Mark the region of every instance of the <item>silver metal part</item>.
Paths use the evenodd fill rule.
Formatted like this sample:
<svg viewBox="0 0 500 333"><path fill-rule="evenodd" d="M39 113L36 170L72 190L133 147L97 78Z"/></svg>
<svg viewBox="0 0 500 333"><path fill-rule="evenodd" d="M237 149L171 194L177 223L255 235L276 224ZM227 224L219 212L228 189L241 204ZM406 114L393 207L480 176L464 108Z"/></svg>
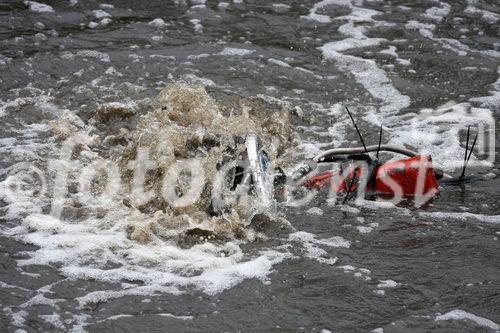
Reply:
<svg viewBox="0 0 500 333"><path fill-rule="evenodd" d="M297 181L304 177L317 168L317 163L314 161L310 160L305 162L298 168L292 173L292 179L293 181Z"/></svg>
<svg viewBox="0 0 500 333"><path fill-rule="evenodd" d="M321 153L314 157L313 160L316 162L322 162L327 156L341 155L361 154L365 153L364 147L355 147L351 148L337 148L328 150ZM380 145L380 151L383 151L397 153L411 157L419 155L418 153L411 150L395 146L389 145ZM370 152L377 151L379 145L372 145L366 147L367 151Z"/></svg>
<svg viewBox="0 0 500 333"><path fill-rule="evenodd" d="M256 194L259 199L259 201L263 208L268 208L272 206L273 198L273 181L272 176L261 162L261 156L262 152L259 152L258 145L258 140L256 134L252 133L246 137L246 147L250 170L254 182L254 186Z"/></svg>

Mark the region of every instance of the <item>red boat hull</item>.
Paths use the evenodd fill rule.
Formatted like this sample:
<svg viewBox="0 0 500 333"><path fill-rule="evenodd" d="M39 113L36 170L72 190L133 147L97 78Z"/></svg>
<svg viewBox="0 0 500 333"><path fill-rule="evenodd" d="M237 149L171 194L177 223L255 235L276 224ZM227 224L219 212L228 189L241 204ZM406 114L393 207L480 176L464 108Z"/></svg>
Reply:
<svg viewBox="0 0 500 333"><path fill-rule="evenodd" d="M406 197L425 196L435 196L439 191L439 187L434 170L432 166L432 160L430 156L416 156L411 158L383 164L375 167L371 181L367 181L366 192L376 194L392 196L398 195ZM354 168L343 178L339 173L331 172L325 172L314 176L304 181L301 185L309 189L331 190L337 192L346 192L349 188L354 178L351 191L355 192L360 185L359 179L363 179L363 169L366 174L366 168Z"/></svg>

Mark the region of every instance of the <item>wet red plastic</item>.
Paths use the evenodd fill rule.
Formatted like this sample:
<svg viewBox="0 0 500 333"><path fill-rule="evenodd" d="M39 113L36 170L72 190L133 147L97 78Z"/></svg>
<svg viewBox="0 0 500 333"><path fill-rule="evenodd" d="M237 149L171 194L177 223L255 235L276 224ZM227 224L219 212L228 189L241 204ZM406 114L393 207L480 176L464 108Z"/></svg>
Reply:
<svg viewBox="0 0 500 333"><path fill-rule="evenodd" d="M439 193L439 187L434 170L432 166L432 157L416 156L415 157L388 163L378 166L375 172L375 181L369 182L365 191L369 193L394 196L399 195L407 197L422 196L422 195L433 196ZM354 174L354 170L344 179L339 179L342 177L338 173L330 172L326 172L313 176L302 183L301 185L309 189L331 190L337 192L343 192L347 191L352 181ZM362 169L358 167L356 179L362 179ZM359 182L355 180L351 190L356 191Z"/></svg>

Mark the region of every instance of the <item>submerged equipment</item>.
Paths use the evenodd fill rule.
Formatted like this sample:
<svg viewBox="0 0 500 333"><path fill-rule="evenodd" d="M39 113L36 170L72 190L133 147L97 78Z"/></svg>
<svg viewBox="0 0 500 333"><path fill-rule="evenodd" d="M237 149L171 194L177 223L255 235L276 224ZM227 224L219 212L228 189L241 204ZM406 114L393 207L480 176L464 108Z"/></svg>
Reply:
<svg viewBox="0 0 500 333"><path fill-rule="evenodd" d="M360 139L362 147L330 149L321 153L302 165L294 175L293 179L297 181L302 178L301 185L310 189L328 189L338 192L346 192L344 203L348 200L351 192L358 189L360 180L364 179L366 183L364 189L368 194L411 197L425 195L436 196L439 192L439 181L443 184L461 184L474 178L465 176L465 172L477 139L477 133L469 151L470 125L468 128L465 155L461 175L457 178L447 175L441 170L433 167L431 156L423 156L416 152L408 149L395 146L382 144L382 125L380 126L379 141L377 145L366 146L363 138L355 121L348 108L345 108ZM339 172L328 171L307 176L316 170L311 165L319 165L323 163L341 163ZM403 155L407 158L391 162L379 162L379 152L389 152ZM363 161L367 167L363 168L353 166L356 161ZM370 156L369 152L376 152L375 160Z"/></svg>
<svg viewBox="0 0 500 333"><path fill-rule="evenodd" d="M290 174L286 175L279 167L276 174L272 168L269 157L255 133L248 134L245 139L245 151L241 157L245 170L241 168L235 172L231 188L236 189L244 185L244 190L258 199L257 204L260 208L269 209L273 205L276 189L292 182L296 186L308 189L333 191L337 193L346 193L342 203L346 203L350 199L351 193L362 191L367 195L414 197L422 196L433 197L438 194L440 184L461 184L473 178L465 176L465 172L477 139L476 135L469 150L470 125L467 130L467 140L463 166L460 177L453 177L433 167L431 156L425 156L406 148L382 144L383 129L380 125L378 144L366 146L365 142L353 117L347 107L345 108L360 139L363 147L339 148L329 149L304 162ZM404 155L403 159L382 163L379 159L379 152L386 152ZM326 171L320 172L321 166L329 163L339 164L338 171ZM375 152L375 159L369 154Z"/></svg>

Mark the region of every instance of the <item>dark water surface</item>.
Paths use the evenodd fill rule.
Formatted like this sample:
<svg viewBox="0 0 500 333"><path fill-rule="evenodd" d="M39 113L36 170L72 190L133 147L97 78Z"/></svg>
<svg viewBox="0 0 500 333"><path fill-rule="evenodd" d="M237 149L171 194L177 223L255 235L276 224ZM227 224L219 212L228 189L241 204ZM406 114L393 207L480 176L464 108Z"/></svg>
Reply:
<svg viewBox="0 0 500 333"><path fill-rule="evenodd" d="M493 125L500 126L500 5L494 0L464 1L392 1L344 0L272 2L244 0L227 3L212 1L46 1L49 9L30 2L2 0L0 6L0 180L4 180L18 162L42 163L56 153L46 124L68 112L86 121L95 109L106 103L119 102L142 113L165 85L179 81L203 84L211 96L220 100L236 95L302 109L305 117L294 124L302 141L293 160L312 156L319 149L359 144L341 105L350 105L368 141L376 143L378 123L383 122L386 141L432 154L435 164L451 173L459 171L459 165L450 162L462 159L465 135L460 129L480 123L488 124L494 142L500 146ZM294 238L284 231L269 230L268 239L238 244L243 257L224 266L219 287L212 293L202 279L192 285L154 284L161 276L152 263L127 262L124 278L87 274L88 267L103 269L99 258L125 258L150 251L168 251L147 246L118 249L104 242L88 253L81 249L94 229L86 232L60 231L67 245L56 247L34 245L52 232L19 229L27 215L48 213L47 203L14 203L4 198L0 203L0 332L368 332L491 332L500 331L500 197L499 160L494 159L471 168L484 179L460 186L442 188L439 196L424 208L384 208L368 205L341 207L327 204L325 198L318 198L304 208L278 207L299 233ZM274 262L264 261L262 253L271 249L285 256ZM350 242L350 248L319 241L336 236ZM132 277L144 267L150 268L150 279ZM70 255L79 251L85 254L85 264ZM253 265L244 268L236 264L249 259ZM181 260L196 262L195 254L186 258L179 254ZM486 154L476 154L474 160L487 160ZM107 125L95 125L104 132ZM69 226L81 223L67 220Z"/></svg>

